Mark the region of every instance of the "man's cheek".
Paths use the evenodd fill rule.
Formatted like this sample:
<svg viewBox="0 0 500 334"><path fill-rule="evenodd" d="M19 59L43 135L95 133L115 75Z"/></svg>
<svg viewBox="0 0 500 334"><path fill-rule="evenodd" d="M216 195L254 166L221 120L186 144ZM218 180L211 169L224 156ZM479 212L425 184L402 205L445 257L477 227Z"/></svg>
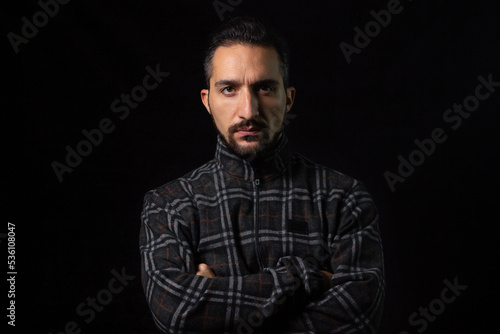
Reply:
<svg viewBox="0 0 500 334"><path fill-rule="evenodd" d="M226 137L227 140L228 134L228 127L225 127L220 119L216 117L214 117L214 121L215 125L219 131L220 132Z"/></svg>
<svg viewBox="0 0 500 334"><path fill-rule="evenodd" d="M281 113L281 111L274 113L270 126L271 124L271 130L274 131L278 131L281 127L281 125L283 121L283 116Z"/></svg>

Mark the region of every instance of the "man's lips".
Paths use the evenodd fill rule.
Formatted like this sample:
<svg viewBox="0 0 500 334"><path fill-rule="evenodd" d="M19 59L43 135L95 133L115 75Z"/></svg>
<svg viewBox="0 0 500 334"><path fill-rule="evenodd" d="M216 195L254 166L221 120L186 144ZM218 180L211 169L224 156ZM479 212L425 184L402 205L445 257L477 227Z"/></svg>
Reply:
<svg viewBox="0 0 500 334"><path fill-rule="evenodd" d="M237 130L237 133L242 136L255 135L259 132L260 132L260 129L254 128L250 128L246 129L241 129Z"/></svg>

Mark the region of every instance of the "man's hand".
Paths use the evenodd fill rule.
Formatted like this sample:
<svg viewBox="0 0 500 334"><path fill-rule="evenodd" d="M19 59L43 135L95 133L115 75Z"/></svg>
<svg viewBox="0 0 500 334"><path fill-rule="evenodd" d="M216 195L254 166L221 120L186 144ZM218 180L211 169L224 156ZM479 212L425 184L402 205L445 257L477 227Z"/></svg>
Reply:
<svg viewBox="0 0 500 334"><path fill-rule="evenodd" d="M323 286L323 291L330 289L330 282L333 275L334 274L327 271L321 270L320 270L323 279L323 283L322 288Z"/></svg>
<svg viewBox="0 0 500 334"><path fill-rule="evenodd" d="M200 263L197 267L197 271L196 275L198 275L210 278L215 278L215 276L209 266L204 263Z"/></svg>

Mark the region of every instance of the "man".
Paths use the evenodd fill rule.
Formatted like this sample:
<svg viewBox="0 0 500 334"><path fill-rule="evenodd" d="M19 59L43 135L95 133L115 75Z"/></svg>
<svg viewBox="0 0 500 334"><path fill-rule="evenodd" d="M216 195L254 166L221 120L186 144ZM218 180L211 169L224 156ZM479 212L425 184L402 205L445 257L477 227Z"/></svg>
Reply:
<svg viewBox="0 0 500 334"><path fill-rule="evenodd" d="M251 18L236 18L223 25L212 37L205 61L205 72L208 88L201 91L201 98L219 133L214 159L182 177L147 193L145 198L140 239L144 290L157 327L164 333L269 333L375 333L379 325L384 297L384 281L382 247L379 235L377 211L363 184L345 175L317 164L298 154L291 152L283 127L285 115L292 108L296 90L288 85L288 55L286 46L280 37L259 21Z"/></svg>

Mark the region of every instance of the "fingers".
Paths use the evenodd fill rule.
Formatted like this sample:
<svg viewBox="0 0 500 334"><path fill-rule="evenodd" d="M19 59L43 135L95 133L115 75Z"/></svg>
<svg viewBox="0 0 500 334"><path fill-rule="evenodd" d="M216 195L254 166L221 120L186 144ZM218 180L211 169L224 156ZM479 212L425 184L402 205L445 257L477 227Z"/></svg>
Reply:
<svg viewBox="0 0 500 334"><path fill-rule="evenodd" d="M208 270L210 270L210 268L204 263L200 263L199 265L198 263L197 270L197 274L201 274L200 275Z"/></svg>
<svg viewBox="0 0 500 334"><path fill-rule="evenodd" d="M198 275L210 278L215 278L215 276L209 266L204 263L200 263L197 267L197 271L196 275Z"/></svg>

